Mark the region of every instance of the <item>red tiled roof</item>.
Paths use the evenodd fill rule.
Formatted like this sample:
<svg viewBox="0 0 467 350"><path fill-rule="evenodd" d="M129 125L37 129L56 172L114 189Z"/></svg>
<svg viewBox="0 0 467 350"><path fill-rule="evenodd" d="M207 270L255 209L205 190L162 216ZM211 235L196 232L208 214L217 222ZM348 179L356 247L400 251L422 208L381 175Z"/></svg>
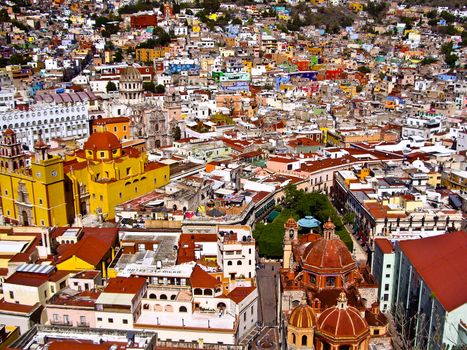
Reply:
<svg viewBox="0 0 467 350"><path fill-rule="evenodd" d="M7 311L20 313L29 314L35 310L38 306L39 306L37 302L35 305L28 305L12 303L7 302L3 299L1 299L0 302L0 312L3 311Z"/></svg>
<svg viewBox="0 0 467 350"><path fill-rule="evenodd" d="M402 241L398 245L405 255L445 309L449 312L467 303L467 275L465 267L467 266L467 231L460 231L422 239Z"/></svg>
<svg viewBox="0 0 467 350"><path fill-rule="evenodd" d="M94 125L103 125L113 123L123 123L128 122L131 120L127 117L112 117L110 118L101 118L93 120L92 123Z"/></svg>
<svg viewBox="0 0 467 350"><path fill-rule="evenodd" d="M228 297L236 303L238 304L239 303L252 293L256 288L257 287L236 287L235 289L230 292L227 296Z"/></svg>
<svg viewBox="0 0 467 350"><path fill-rule="evenodd" d="M375 239L375 244L380 248L384 255L385 254L390 254L394 252L394 248L390 241L388 239L384 238L379 238Z"/></svg>
<svg viewBox="0 0 467 350"><path fill-rule="evenodd" d="M194 288L215 288L221 285L221 282L202 269L199 265L196 265L193 270L190 278L191 286Z"/></svg>
<svg viewBox="0 0 467 350"><path fill-rule="evenodd" d="M107 293L113 293L132 294L136 294L143 288L146 283L146 279L141 277L127 277L129 278L121 277L118 277L110 279L109 284L105 287L104 292Z"/></svg>

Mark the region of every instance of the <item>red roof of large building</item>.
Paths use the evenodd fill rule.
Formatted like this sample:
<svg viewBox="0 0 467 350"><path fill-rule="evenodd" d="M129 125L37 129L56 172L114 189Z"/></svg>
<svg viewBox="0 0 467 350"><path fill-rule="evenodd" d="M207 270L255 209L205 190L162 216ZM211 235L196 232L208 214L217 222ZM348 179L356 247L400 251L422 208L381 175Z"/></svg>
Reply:
<svg viewBox="0 0 467 350"><path fill-rule="evenodd" d="M460 231L422 239L403 241L399 242L399 246L403 253L408 258L415 269L445 309L447 311L451 311L467 303L467 275L465 267L467 266L467 231Z"/></svg>

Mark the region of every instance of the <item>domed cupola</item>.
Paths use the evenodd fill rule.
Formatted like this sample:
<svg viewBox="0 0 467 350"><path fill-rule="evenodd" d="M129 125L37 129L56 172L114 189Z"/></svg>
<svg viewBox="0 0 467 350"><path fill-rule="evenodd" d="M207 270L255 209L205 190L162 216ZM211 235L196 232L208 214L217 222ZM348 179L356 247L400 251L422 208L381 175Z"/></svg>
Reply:
<svg viewBox="0 0 467 350"><path fill-rule="evenodd" d="M137 68L130 66L122 70L120 77L119 89L121 102L129 105L140 103L143 101L143 80L141 75Z"/></svg>
<svg viewBox="0 0 467 350"><path fill-rule="evenodd" d="M320 315L317 322L317 334L318 342L322 343L325 347L329 345L333 346L337 344L344 346L352 346L356 344L361 344L369 339L369 327L367 322L361 314L359 310L347 304L347 295L342 291L339 296L336 306L324 310Z"/></svg>
<svg viewBox="0 0 467 350"><path fill-rule="evenodd" d="M106 131L99 131L92 134L84 144L84 148L86 159L95 160L109 160L122 157L122 146L116 135L110 132Z"/></svg>

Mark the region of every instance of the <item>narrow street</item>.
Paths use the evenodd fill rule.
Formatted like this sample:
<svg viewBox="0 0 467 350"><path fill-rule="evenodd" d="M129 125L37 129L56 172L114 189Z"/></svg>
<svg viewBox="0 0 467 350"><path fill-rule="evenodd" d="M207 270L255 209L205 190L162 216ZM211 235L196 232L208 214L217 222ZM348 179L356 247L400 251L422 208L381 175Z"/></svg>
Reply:
<svg viewBox="0 0 467 350"><path fill-rule="evenodd" d="M251 344L253 349L280 349L280 336L278 328L277 312L278 302L278 294L279 274L280 264L277 262L266 262L257 271L257 282L259 297L259 313L258 318L261 324L262 328L260 332L254 339Z"/></svg>

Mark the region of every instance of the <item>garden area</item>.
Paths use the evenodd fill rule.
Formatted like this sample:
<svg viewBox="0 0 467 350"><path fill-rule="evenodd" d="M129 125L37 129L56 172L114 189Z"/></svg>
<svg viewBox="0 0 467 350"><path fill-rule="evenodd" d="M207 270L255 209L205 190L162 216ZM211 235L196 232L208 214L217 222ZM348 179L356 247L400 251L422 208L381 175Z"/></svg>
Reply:
<svg viewBox="0 0 467 350"><path fill-rule="evenodd" d="M317 219L322 223L326 222L329 216L336 226L336 232L352 253L353 247L353 243L349 234L345 228L342 220L326 195L314 192L309 193L299 190L294 186L289 185L286 189L286 197L284 203L274 209L279 212L272 222L267 224L262 223L257 223L253 234L258 244L260 256L268 258L282 258L283 254L283 247L284 223L291 217L297 220L306 216L312 216ZM300 230L298 235L310 232L309 230Z"/></svg>

